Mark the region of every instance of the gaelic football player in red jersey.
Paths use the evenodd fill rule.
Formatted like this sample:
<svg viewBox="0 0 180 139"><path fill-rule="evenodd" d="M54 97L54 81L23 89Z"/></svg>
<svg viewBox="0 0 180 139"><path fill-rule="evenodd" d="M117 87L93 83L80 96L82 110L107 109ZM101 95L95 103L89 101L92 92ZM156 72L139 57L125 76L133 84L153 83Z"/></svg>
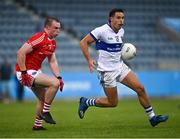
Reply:
<svg viewBox="0 0 180 139"><path fill-rule="evenodd" d="M31 88L31 89L37 97L38 98L36 110L36 115L35 122L33 128L33 130L42 130L46 129L42 127L42 122L43 120L48 123L52 124L56 124L56 123L53 119L50 113L50 107L53 100L58 90L59 87L61 92L63 89L64 83L61 76L59 74L60 70L58 64L55 53L56 46L56 42L55 37L59 34L60 30L60 22L57 18L53 17L47 17L44 24L44 30L35 34L26 41L18 51L17 54L16 75L21 84L22 84ZM48 60L49 66L54 75L54 77L44 74L41 71L41 65L43 61L47 56Z"/></svg>

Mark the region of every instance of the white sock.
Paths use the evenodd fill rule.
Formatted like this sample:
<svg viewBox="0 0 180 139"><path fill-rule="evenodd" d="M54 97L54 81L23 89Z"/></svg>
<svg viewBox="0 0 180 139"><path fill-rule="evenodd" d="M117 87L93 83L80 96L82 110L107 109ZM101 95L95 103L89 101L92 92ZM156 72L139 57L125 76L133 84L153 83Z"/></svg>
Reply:
<svg viewBox="0 0 180 139"><path fill-rule="evenodd" d="M96 106L96 99L87 99L86 101L86 105L89 106Z"/></svg>
<svg viewBox="0 0 180 139"><path fill-rule="evenodd" d="M155 117L155 114L151 106L150 106L146 108L145 109L145 110L150 120L154 115Z"/></svg>

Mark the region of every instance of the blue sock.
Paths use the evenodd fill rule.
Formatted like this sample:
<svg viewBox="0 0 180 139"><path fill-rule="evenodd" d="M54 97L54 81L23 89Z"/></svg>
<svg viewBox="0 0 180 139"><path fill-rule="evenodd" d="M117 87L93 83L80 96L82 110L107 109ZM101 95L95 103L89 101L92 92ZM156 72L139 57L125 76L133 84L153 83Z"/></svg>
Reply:
<svg viewBox="0 0 180 139"><path fill-rule="evenodd" d="M87 99L86 101L86 105L89 106L96 106L96 99Z"/></svg>

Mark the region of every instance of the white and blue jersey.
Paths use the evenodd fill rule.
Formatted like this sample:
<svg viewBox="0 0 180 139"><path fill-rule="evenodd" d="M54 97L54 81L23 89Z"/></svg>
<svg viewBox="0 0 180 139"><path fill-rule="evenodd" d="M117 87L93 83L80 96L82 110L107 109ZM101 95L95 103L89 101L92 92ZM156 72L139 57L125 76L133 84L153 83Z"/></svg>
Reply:
<svg viewBox="0 0 180 139"><path fill-rule="evenodd" d="M115 33L112 29L108 24L105 24L92 30L90 34L96 42L96 50L99 52L97 61L98 65L97 70L102 71L112 71L116 70L122 66L123 62L121 59L121 53L122 43L122 38L124 34L124 30L125 29L121 28L118 33Z"/></svg>

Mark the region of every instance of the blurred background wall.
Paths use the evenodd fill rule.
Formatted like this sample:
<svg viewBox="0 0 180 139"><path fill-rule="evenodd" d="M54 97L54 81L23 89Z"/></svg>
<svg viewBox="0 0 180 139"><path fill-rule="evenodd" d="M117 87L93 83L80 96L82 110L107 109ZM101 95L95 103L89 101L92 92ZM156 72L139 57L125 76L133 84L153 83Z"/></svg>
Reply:
<svg viewBox="0 0 180 139"><path fill-rule="evenodd" d="M109 11L113 8L121 8L125 10L125 33L124 42L129 42L134 44L138 50L138 54L136 58L130 61L127 61L128 65L136 72L140 80L145 86L150 96L180 96L180 0L0 0L0 63L3 63L3 58L7 56L13 68L16 61L16 52L28 38L36 32L42 30L44 20L47 15L59 17L62 25L62 29L60 34L57 38L57 51L56 51L59 64L61 67L63 79L65 80L65 86L63 94L58 93L57 98L73 98L81 96L99 96L104 94L99 84L96 73L90 74L88 70L87 64L83 56L79 47L79 41L94 28L106 23L107 21ZM120 96L135 96L134 92L119 84L118 87ZM12 73L11 84L11 96L14 100L16 96L16 84ZM27 87L25 90L25 99L33 98L34 96ZM43 65L43 72L51 74L46 60ZM92 45L90 52L93 57L96 58L96 53Z"/></svg>

